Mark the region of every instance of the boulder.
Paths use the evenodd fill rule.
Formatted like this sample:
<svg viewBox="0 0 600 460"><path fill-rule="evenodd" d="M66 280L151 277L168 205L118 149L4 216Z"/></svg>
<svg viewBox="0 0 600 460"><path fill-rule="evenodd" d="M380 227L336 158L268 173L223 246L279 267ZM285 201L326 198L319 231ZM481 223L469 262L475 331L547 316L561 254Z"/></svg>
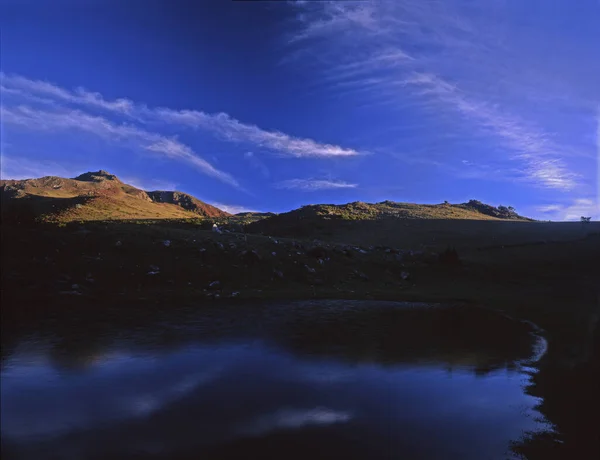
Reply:
<svg viewBox="0 0 600 460"><path fill-rule="evenodd" d="M257 252L256 250L245 250L241 252L240 257L245 264L248 265L252 265L261 261L261 257Z"/></svg>
<svg viewBox="0 0 600 460"><path fill-rule="evenodd" d="M220 281L216 280L218 281L214 281L209 284L208 287L209 290L217 290L221 289L221 285Z"/></svg>

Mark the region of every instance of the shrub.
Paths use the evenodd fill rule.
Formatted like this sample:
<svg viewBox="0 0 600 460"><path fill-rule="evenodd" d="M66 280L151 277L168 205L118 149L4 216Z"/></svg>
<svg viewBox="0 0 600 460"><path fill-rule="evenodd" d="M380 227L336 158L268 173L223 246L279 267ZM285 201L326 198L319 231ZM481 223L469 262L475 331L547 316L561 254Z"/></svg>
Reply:
<svg viewBox="0 0 600 460"><path fill-rule="evenodd" d="M445 251L439 254L438 258L440 263L444 265L451 266L456 266L461 264L461 262L458 253L454 247L448 247Z"/></svg>

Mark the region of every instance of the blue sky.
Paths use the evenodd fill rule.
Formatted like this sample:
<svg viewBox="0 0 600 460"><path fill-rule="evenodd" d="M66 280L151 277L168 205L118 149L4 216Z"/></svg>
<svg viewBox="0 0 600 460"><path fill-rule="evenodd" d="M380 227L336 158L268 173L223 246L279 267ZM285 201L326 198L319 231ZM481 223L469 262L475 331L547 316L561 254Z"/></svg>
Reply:
<svg viewBox="0 0 600 460"><path fill-rule="evenodd" d="M596 0L485 0L422 0L233 2L228 0L181 1L137 0L4 0L0 6L2 90L1 137L2 179L58 175L71 177L85 171L104 169L144 189L178 189L231 210L285 211L305 204L359 201L462 202L471 199L513 206L523 214L551 220L576 219L585 214L599 218L600 110L600 2Z"/></svg>

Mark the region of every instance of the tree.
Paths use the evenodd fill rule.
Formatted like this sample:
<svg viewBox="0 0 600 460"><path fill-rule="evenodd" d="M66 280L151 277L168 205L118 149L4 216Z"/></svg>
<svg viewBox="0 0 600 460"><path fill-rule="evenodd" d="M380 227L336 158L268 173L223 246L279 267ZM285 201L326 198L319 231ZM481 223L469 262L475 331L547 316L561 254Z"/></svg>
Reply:
<svg viewBox="0 0 600 460"><path fill-rule="evenodd" d="M582 223L589 223L591 220L591 216L589 217L580 216L582 217L580 219Z"/></svg>

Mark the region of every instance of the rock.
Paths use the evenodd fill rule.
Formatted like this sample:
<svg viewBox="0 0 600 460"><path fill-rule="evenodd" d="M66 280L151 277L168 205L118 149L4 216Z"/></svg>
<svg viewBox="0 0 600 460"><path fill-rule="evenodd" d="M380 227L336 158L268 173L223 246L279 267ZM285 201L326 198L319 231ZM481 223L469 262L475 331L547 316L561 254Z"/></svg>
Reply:
<svg viewBox="0 0 600 460"><path fill-rule="evenodd" d="M279 270L274 269L273 272L273 277L279 279L283 279L284 277L284 273Z"/></svg>
<svg viewBox="0 0 600 460"><path fill-rule="evenodd" d="M308 250L307 249L306 254L312 257L319 259L323 259L327 257L328 253L327 249L321 246L314 246Z"/></svg>
<svg viewBox="0 0 600 460"><path fill-rule="evenodd" d="M165 240L164 239L163 244L166 247L170 247L171 245L171 241L169 240Z"/></svg>
<svg viewBox="0 0 600 460"><path fill-rule="evenodd" d="M325 264L324 263L324 260L322 259L318 259L318 263L321 265Z"/></svg>
<svg viewBox="0 0 600 460"><path fill-rule="evenodd" d="M216 242L215 245L222 250L224 249L224 245L220 242Z"/></svg>
<svg viewBox="0 0 600 460"><path fill-rule="evenodd" d="M277 253L275 252L270 253L273 255L271 256L276 256Z"/></svg>
<svg viewBox="0 0 600 460"><path fill-rule="evenodd" d="M216 233L222 233L221 229L218 227L216 223L214 223L212 227L212 231Z"/></svg>
<svg viewBox="0 0 600 460"><path fill-rule="evenodd" d="M309 273L314 273L317 271L314 268L310 267L309 266L305 264L304 267Z"/></svg>
<svg viewBox="0 0 600 460"><path fill-rule="evenodd" d="M356 278L364 280L364 281L368 281L369 279L369 277L364 273L357 270L354 270L353 274Z"/></svg>
<svg viewBox="0 0 600 460"><path fill-rule="evenodd" d="M236 291L231 293L231 297L238 297L240 293Z"/></svg>
<svg viewBox="0 0 600 460"><path fill-rule="evenodd" d="M229 244L229 248L232 249L236 249L237 247L237 245L235 243L231 242Z"/></svg>
<svg viewBox="0 0 600 460"><path fill-rule="evenodd" d="M402 279L402 280L406 280L410 279L410 274L408 272L404 271L402 271L400 275Z"/></svg>
<svg viewBox="0 0 600 460"><path fill-rule="evenodd" d="M221 289L221 285L220 281L213 281L208 285L208 289L213 290Z"/></svg>
<svg viewBox="0 0 600 460"><path fill-rule="evenodd" d="M369 252L363 249L359 248L360 249L357 249L359 253L363 254L367 254Z"/></svg>
<svg viewBox="0 0 600 460"><path fill-rule="evenodd" d="M240 255L241 258L244 263L248 265L252 265L259 262L261 259L260 255L254 250L244 250Z"/></svg>
<svg viewBox="0 0 600 460"><path fill-rule="evenodd" d="M150 265L149 268L148 275L155 275L159 273L160 271L159 267L154 265Z"/></svg>
<svg viewBox="0 0 600 460"><path fill-rule="evenodd" d="M121 241L117 241L115 244L116 247L118 247L122 246L122 242Z"/></svg>

